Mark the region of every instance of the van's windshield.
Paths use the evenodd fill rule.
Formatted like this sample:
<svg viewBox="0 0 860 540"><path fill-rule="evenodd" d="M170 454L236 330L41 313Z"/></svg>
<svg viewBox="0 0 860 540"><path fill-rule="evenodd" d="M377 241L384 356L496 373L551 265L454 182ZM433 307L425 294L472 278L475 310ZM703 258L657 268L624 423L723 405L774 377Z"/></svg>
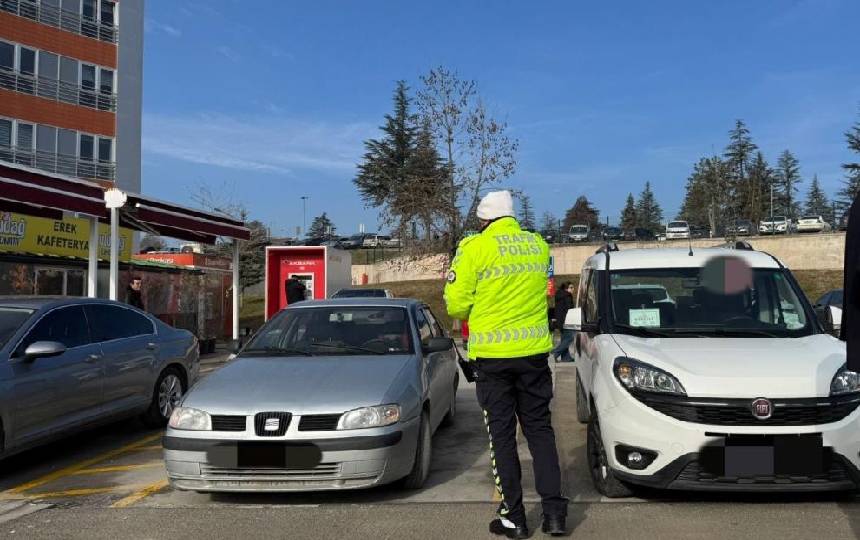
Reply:
<svg viewBox="0 0 860 540"><path fill-rule="evenodd" d="M709 291L701 283L701 268L672 268L614 271L609 274L611 295L610 316L615 332L647 336L672 337L704 336L713 337L800 337L814 333L814 325L807 315L802 298L782 269L753 269L753 285L737 295L725 295Z"/></svg>

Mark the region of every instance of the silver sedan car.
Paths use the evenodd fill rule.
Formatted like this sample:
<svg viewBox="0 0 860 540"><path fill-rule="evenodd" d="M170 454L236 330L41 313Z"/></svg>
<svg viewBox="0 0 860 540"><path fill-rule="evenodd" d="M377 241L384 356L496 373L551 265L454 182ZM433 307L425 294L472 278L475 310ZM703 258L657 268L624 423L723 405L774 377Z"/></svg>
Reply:
<svg viewBox="0 0 860 540"><path fill-rule="evenodd" d="M0 297L0 444L0 456L6 456L84 428L138 414L151 427L164 426L186 390L195 380L199 371L198 340L189 332L172 328L152 316L127 305L106 300L60 297Z"/></svg>
<svg viewBox="0 0 860 540"><path fill-rule="evenodd" d="M200 491L300 491L362 488L402 480L404 487L419 488L427 478L431 457L431 437L437 427L455 417L458 376L456 348L426 305L414 300L373 298L301 302L282 311L263 326L232 362L195 385L172 415L163 442L166 467L172 487Z"/></svg>

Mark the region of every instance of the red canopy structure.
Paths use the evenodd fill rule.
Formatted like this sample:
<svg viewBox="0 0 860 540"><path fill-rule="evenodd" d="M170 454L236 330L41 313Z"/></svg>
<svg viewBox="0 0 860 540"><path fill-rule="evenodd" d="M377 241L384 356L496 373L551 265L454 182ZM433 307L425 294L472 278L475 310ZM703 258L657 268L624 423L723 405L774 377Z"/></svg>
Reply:
<svg viewBox="0 0 860 540"><path fill-rule="evenodd" d="M89 296L96 296L96 279L98 235L97 221L110 222L112 233L111 262L111 298L116 299L118 258L117 249L119 224L129 228L167 237L213 245L218 237L234 240L233 281L233 330L234 338L238 338L238 282L239 276L238 241L250 239L250 231L242 222L220 213L209 212L159 200L138 193L125 193L124 204L113 211L106 205L106 192L115 187L109 183L105 184L42 171L21 165L0 161L0 210L60 220L64 214L76 214L90 218L92 223L89 247Z"/></svg>

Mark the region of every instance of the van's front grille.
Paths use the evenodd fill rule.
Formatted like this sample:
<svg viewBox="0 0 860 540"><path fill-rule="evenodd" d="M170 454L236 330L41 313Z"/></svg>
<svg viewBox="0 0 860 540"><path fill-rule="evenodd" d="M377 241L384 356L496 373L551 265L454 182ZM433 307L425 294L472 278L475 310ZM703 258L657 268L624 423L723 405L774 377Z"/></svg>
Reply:
<svg viewBox="0 0 860 540"><path fill-rule="evenodd" d="M635 391L633 395L641 402L659 412L676 419L693 423L724 426L799 426L820 425L840 421L855 411L860 404L860 396L855 395L825 398L771 399L773 412L770 418L762 420L752 414L752 399L740 399L698 398L670 396Z"/></svg>

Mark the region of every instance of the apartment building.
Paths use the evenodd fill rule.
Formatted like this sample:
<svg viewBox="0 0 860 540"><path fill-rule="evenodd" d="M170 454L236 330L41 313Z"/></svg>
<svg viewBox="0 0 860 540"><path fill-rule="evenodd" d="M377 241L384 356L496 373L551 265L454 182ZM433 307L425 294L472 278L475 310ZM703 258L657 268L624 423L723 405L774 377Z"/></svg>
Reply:
<svg viewBox="0 0 860 540"><path fill-rule="evenodd" d="M141 192L141 116L144 0L0 0L0 160L116 186L126 191Z"/></svg>

